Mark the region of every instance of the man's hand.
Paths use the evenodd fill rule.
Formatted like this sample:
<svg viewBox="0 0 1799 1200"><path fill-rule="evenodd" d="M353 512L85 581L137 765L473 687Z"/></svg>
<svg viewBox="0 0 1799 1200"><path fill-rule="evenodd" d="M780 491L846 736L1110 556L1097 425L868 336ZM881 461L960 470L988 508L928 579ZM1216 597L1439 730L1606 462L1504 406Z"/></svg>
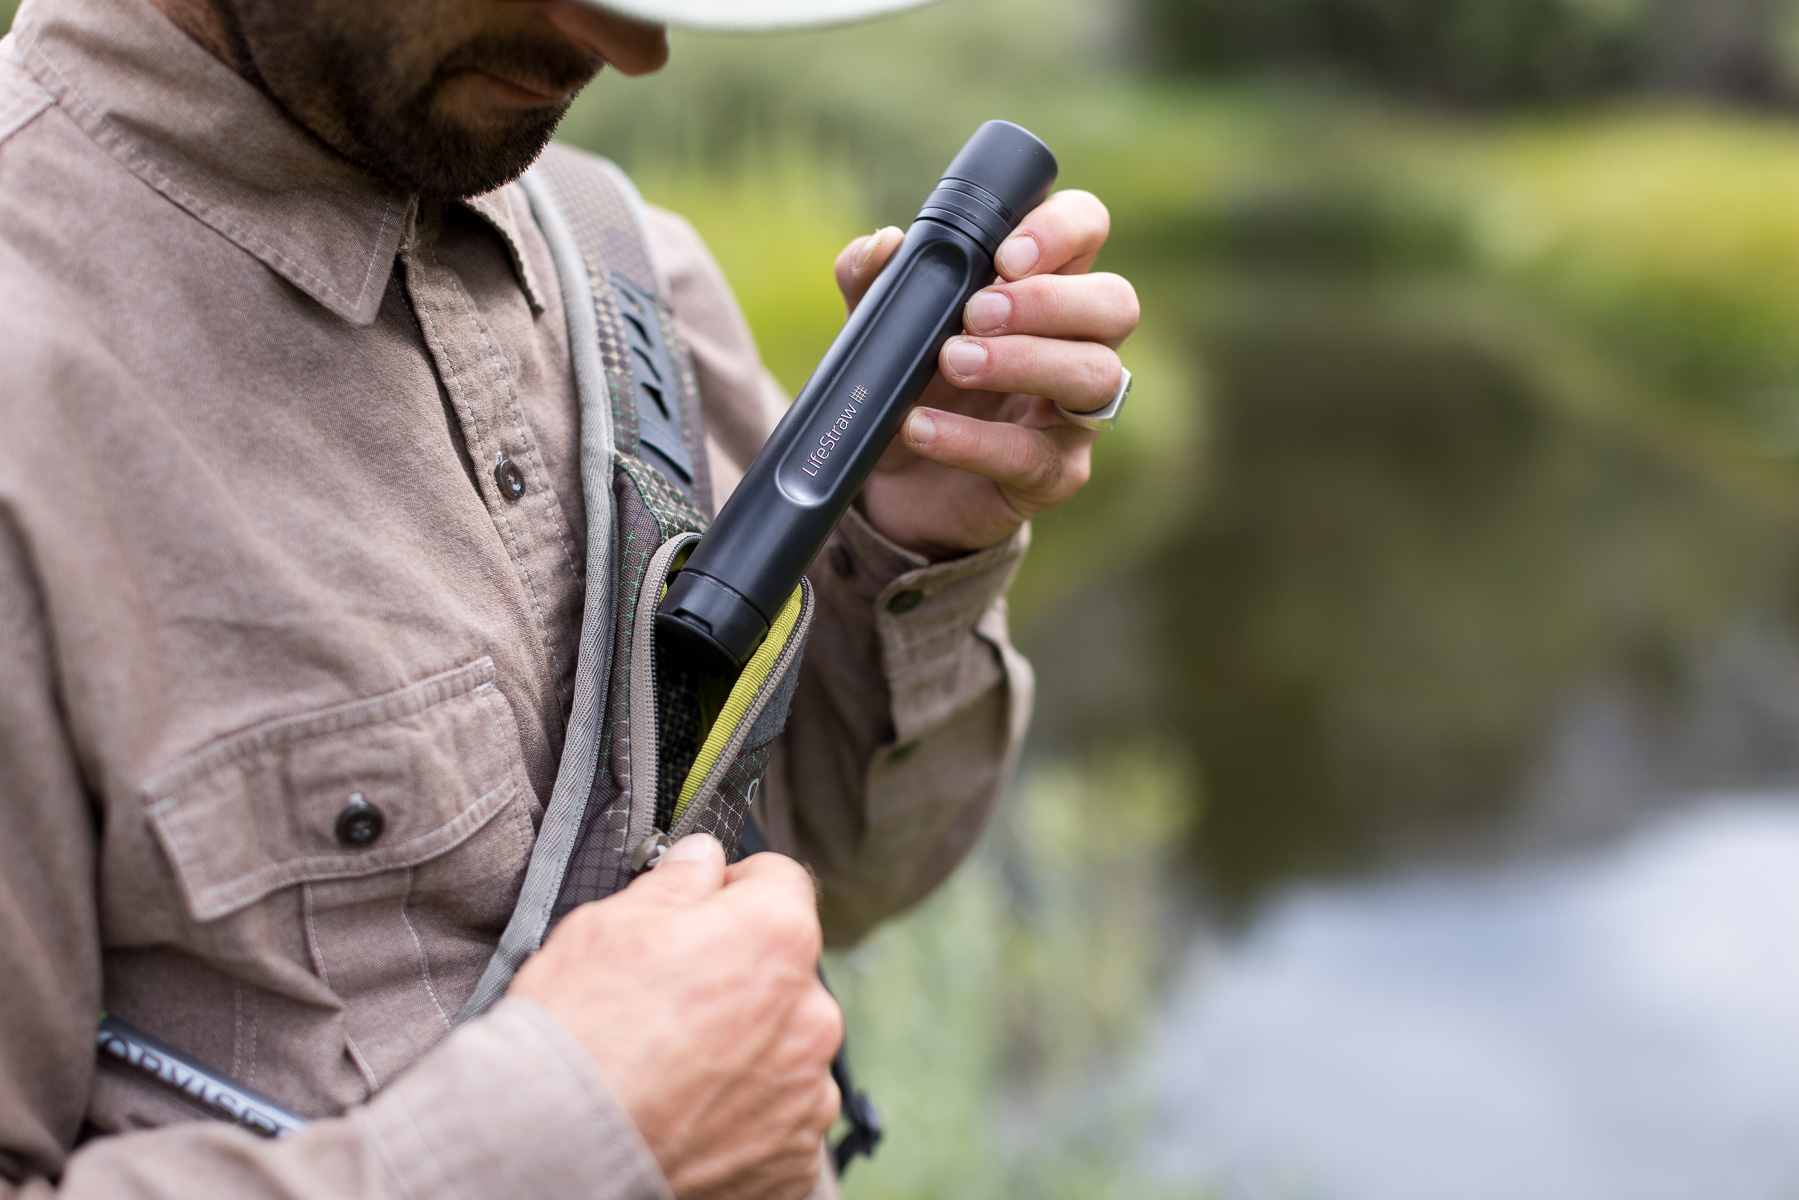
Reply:
<svg viewBox="0 0 1799 1200"><path fill-rule="evenodd" d="M864 488L858 502L870 523L892 541L931 558L948 558L998 543L1035 515L1066 502L1087 482L1094 433L1066 422L1055 407L1094 412L1110 403L1123 379L1117 348L1136 327L1140 309L1132 286L1118 275L1087 273L1109 234L1109 213L1096 197L1082 191L1057 192L1028 216L995 254L1000 281L972 297L964 311L965 335L950 339L939 359L939 370ZM891 227L851 243L835 262L837 281L852 311L901 242L901 231Z"/></svg>
<svg viewBox="0 0 1799 1200"><path fill-rule="evenodd" d="M585 1047L643 1135L679 1200L803 1199L817 1183L821 1145L840 1106L828 1066L843 1038L842 1014L815 974L822 940L812 879L800 864L775 854L756 855L727 868L719 842L705 834L679 841L653 870L619 894L572 911L518 975L511 990L545 1005Z"/></svg>

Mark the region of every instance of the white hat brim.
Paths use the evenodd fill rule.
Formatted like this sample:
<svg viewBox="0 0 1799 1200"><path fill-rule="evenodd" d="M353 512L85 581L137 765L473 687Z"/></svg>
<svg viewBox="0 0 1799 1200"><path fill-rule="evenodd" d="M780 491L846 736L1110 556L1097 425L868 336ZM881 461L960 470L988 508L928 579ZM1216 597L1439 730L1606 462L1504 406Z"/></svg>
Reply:
<svg viewBox="0 0 1799 1200"><path fill-rule="evenodd" d="M748 32L793 29L845 23L894 13L926 4L933 0L588 0L588 2L646 21L702 30Z"/></svg>

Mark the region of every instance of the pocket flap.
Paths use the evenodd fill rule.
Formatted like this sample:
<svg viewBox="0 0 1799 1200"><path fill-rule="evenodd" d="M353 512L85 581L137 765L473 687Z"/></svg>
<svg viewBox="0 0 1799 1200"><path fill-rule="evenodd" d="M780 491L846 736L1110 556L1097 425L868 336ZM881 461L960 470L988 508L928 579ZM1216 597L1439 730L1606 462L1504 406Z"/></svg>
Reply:
<svg viewBox="0 0 1799 1200"><path fill-rule="evenodd" d="M484 658L391 693L257 726L212 744L156 779L145 790L148 816L196 920L216 920L296 882L357 877L420 863L449 851L477 832L524 787L510 705L496 686L493 660ZM359 847L339 841L337 822L346 809L361 802L380 812L380 834Z"/></svg>

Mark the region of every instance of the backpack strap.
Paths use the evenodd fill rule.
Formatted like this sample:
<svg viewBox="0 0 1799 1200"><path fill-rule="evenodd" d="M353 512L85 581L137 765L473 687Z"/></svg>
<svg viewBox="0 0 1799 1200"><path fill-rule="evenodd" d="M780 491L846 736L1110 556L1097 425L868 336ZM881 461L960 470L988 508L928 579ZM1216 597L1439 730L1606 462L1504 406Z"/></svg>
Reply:
<svg viewBox="0 0 1799 1200"><path fill-rule="evenodd" d="M690 351L675 326L666 274L660 268L649 237L645 203L626 175L607 160L553 143L531 171L553 198L586 262L620 453L649 466L701 513L712 511L712 497L696 378Z"/></svg>
<svg viewBox="0 0 1799 1200"><path fill-rule="evenodd" d="M627 810L618 797L630 793L628 689L622 686L637 648L626 621L655 547L680 534L705 529L711 498L697 390L690 354L674 323L665 279L656 267L636 191L614 166L593 156L555 145L519 180L556 263L581 409L581 467L588 528L587 580L573 701L558 773L515 909L485 972L457 1018L459 1025L497 1003L521 962L538 948L551 925L574 901L609 892L620 884Z"/></svg>

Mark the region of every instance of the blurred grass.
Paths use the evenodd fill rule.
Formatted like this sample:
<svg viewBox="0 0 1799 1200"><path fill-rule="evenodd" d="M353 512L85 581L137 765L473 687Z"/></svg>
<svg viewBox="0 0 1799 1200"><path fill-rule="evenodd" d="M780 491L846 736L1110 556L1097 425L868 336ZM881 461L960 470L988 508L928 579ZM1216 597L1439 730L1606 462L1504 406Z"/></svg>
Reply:
<svg viewBox="0 0 1799 1200"><path fill-rule="evenodd" d="M1183 927L1178 848L1191 823L1192 763L1176 750L1140 742L1085 765L1047 764L1025 773L1015 803L982 854L915 913L877 932L858 949L831 957L828 973L849 1017L855 1066L888 1122L888 1138L880 1153L848 1174L846 1194L854 1199L1026 1196L1072 1200L1193 1195L1140 1175L1130 1157L1148 1118L1128 1073L1117 1071L1153 1017L1152 997L1177 965ZM1093 797L1108 797L1103 821L1094 820Z"/></svg>

